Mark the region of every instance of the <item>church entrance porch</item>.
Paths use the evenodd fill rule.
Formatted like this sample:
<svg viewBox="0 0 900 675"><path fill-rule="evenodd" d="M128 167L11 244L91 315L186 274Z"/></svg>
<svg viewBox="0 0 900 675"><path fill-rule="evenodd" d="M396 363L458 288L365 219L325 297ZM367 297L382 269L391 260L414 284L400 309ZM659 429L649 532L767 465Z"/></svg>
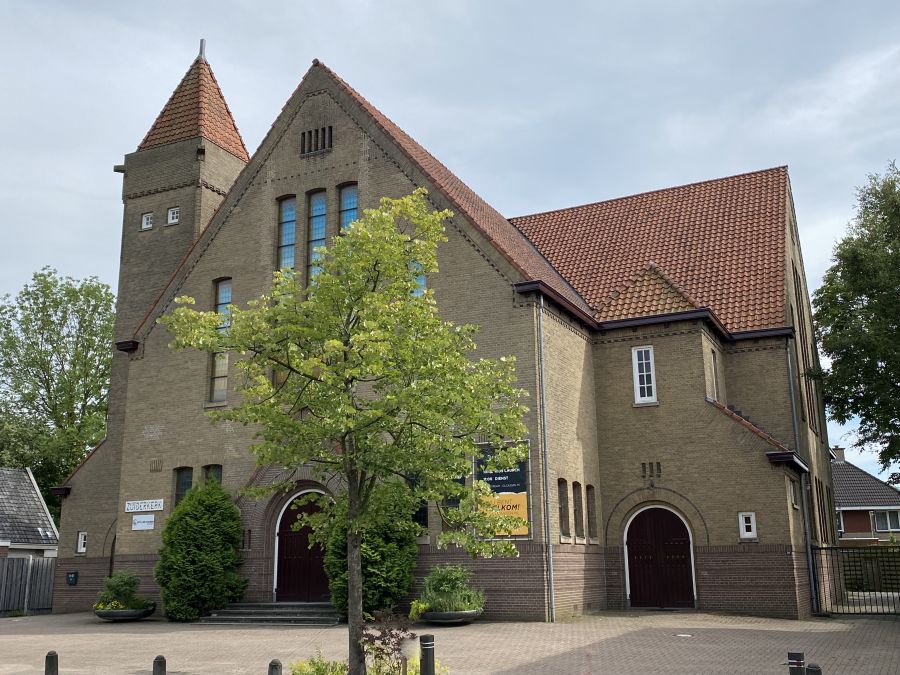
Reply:
<svg viewBox="0 0 900 675"><path fill-rule="evenodd" d="M324 553L321 546L317 544L310 547L310 539L311 529L307 526L295 531L293 527L300 514L317 512L319 507L312 503L294 508L294 501L310 490L306 490L293 496L284 507L279 517L276 530L275 555L275 582L274 595L276 602L328 602L330 598L328 580L324 570Z"/></svg>
<svg viewBox="0 0 900 675"><path fill-rule="evenodd" d="M688 527L680 516L668 508L657 506L650 506L637 511L627 522L625 534L626 590L631 607L676 608L695 608L695 595L692 542Z"/></svg>

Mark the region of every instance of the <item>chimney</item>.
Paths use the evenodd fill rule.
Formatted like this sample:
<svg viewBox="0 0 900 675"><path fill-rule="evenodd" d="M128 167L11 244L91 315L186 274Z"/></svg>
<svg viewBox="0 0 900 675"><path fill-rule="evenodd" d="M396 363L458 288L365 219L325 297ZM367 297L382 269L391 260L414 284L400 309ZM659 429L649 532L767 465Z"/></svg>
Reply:
<svg viewBox="0 0 900 675"><path fill-rule="evenodd" d="M835 456L835 461L845 462L845 448L838 446L833 446L831 449Z"/></svg>

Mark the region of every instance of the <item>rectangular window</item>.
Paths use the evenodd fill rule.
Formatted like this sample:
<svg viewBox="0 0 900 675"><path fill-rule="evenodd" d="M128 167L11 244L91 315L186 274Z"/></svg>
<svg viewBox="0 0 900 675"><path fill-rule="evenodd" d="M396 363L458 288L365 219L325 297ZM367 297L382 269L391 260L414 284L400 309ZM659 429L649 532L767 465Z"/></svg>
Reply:
<svg viewBox="0 0 900 675"><path fill-rule="evenodd" d="M652 403L657 401L655 382L655 374L653 352L653 346L641 346L632 348L633 375L634 395L635 403Z"/></svg>
<svg viewBox="0 0 900 675"><path fill-rule="evenodd" d="M221 322L219 328L220 331L227 331L231 322L229 305L232 304L232 279L223 279L215 282L215 311L221 315Z"/></svg>
<svg viewBox="0 0 900 675"><path fill-rule="evenodd" d="M211 355L210 382L209 401L213 403L221 403L226 401L227 393L228 367L228 352L218 352Z"/></svg>
<svg viewBox="0 0 900 675"><path fill-rule="evenodd" d="M142 213L141 220L141 230L147 230L152 229L153 225L153 213Z"/></svg>
<svg viewBox="0 0 900 675"><path fill-rule="evenodd" d="M192 487L193 473L192 467L181 467L175 469L175 486L174 505L177 505L185 496Z"/></svg>
<svg viewBox="0 0 900 675"><path fill-rule="evenodd" d="M582 485L578 482L573 482L573 502L574 514L575 536L580 539L584 539L584 523Z"/></svg>
<svg viewBox="0 0 900 675"><path fill-rule="evenodd" d="M428 527L428 501L422 501L413 516L413 521L423 529L424 533L427 533Z"/></svg>
<svg viewBox="0 0 900 675"><path fill-rule="evenodd" d="M76 544L76 553L86 553L87 547L87 531L80 531L77 533Z"/></svg>
<svg viewBox="0 0 900 675"><path fill-rule="evenodd" d="M353 221L357 220L358 206L358 189L356 184L343 187L340 191L340 231L345 231Z"/></svg>
<svg viewBox="0 0 900 675"><path fill-rule="evenodd" d="M596 504L595 489L593 485L586 485L586 492L587 515L588 535L589 540L596 541L598 538L596 518Z"/></svg>
<svg viewBox="0 0 900 675"><path fill-rule="evenodd" d="M711 350L712 362L713 397L715 401L720 401L719 373L718 372L718 358L716 350Z"/></svg>
<svg viewBox="0 0 900 675"><path fill-rule="evenodd" d="M415 297L419 297L424 294L426 281L425 275L422 271L422 265L419 263L412 263L411 268L413 272L417 272L415 278L416 286L411 293Z"/></svg>
<svg viewBox="0 0 900 675"><path fill-rule="evenodd" d="M793 480L789 480L789 488L791 503L794 509L799 509L799 487L797 482Z"/></svg>
<svg viewBox="0 0 900 675"><path fill-rule="evenodd" d="M203 467L204 478L204 482L214 480L220 484L222 483L222 465L218 464L211 464Z"/></svg>
<svg viewBox="0 0 900 675"><path fill-rule="evenodd" d="M307 273L307 283L313 280L320 270L318 263L323 255L314 249L325 246L327 205L326 192L322 191L309 195L308 234Z"/></svg>
<svg viewBox="0 0 900 675"><path fill-rule="evenodd" d="M571 535L569 516L568 493L568 485L565 479L560 478L558 481L558 497L559 519L560 537L570 537Z"/></svg>
<svg viewBox="0 0 900 675"><path fill-rule="evenodd" d="M180 207L173 207L168 209L167 214L167 224L170 225L176 224L179 222L180 214Z"/></svg>
<svg viewBox="0 0 900 675"><path fill-rule="evenodd" d="M279 207L277 257L277 269L293 269L295 265L296 221L296 200L293 196L280 200Z"/></svg>
<svg viewBox="0 0 900 675"><path fill-rule="evenodd" d="M757 532L755 512L742 512L738 514L740 539L757 539Z"/></svg>
<svg viewBox="0 0 900 675"><path fill-rule="evenodd" d="M900 511L875 511L875 529L879 532L885 532L900 531Z"/></svg>

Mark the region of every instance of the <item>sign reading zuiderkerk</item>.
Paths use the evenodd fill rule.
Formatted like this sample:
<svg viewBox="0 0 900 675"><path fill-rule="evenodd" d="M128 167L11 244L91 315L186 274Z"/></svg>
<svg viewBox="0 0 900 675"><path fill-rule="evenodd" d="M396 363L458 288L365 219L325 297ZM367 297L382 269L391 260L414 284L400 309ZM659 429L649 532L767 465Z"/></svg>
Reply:
<svg viewBox="0 0 900 675"><path fill-rule="evenodd" d="M157 511L162 511L164 507L164 499L153 499L151 500L145 500L125 501L125 513L131 513Z"/></svg>

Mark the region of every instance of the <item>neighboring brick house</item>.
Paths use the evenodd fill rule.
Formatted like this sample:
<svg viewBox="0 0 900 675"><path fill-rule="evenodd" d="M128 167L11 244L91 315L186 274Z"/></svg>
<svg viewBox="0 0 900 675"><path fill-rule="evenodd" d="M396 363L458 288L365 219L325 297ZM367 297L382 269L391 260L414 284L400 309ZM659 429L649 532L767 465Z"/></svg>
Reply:
<svg viewBox="0 0 900 675"><path fill-rule="evenodd" d="M529 392L529 462L523 478L531 530L517 540L519 558L474 561L435 546L440 525L433 506L420 550L420 573L439 560L457 560L471 566L488 596L488 617L544 620L606 608L673 606L794 617L810 614L810 592L804 531L813 544L835 541L829 455L820 392L804 375L817 361L788 173L782 167L520 218L506 219L327 67L315 60L251 158L248 154L203 54L192 65L140 146L115 169L123 174L124 220L108 436L67 481L59 572L82 570L78 587L57 584L56 611L87 608L108 568L133 569L143 576L145 592L153 592L152 573L166 517L185 490L215 474L234 495L244 520L244 572L250 582L245 598L255 601L318 599L323 593L320 578L295 576L277 541L290 534L288 504L300 492L329 488L299 474L294 492L256 501L239 492L283 477L280 467L257 467L248 450L253 430L207 421L206 412L234 400L227 359L169 349L170 336L156 321L180 295L194 296L200 308L244 303L267 290L275 268L292 264L305 279L312 249L383 196L398 197L424 185L434 207L455 212L438 252L440 271L427 279L445 319L480 325L478 351L485 356L515 355L520 386ZM75 550L77 532L87 532L87 551Z"/></svg>
<svg viewBox="0 0 900 675"><path fill-rule="evenodd" d="M33 556L51 558L56 557L59 537L57 529L31 471L29 468L0 468L0 558L8 557L12 558Z"/></svg>
<svg viewBox="0 0 900 675"><path fill-rule="evenodd" d="M834 447L835 458L832 462L835 506L838 514L839 545L844 546L859 546L889 544L892 538L900 541L900 491L846 460L844 448Z"/></svg>

